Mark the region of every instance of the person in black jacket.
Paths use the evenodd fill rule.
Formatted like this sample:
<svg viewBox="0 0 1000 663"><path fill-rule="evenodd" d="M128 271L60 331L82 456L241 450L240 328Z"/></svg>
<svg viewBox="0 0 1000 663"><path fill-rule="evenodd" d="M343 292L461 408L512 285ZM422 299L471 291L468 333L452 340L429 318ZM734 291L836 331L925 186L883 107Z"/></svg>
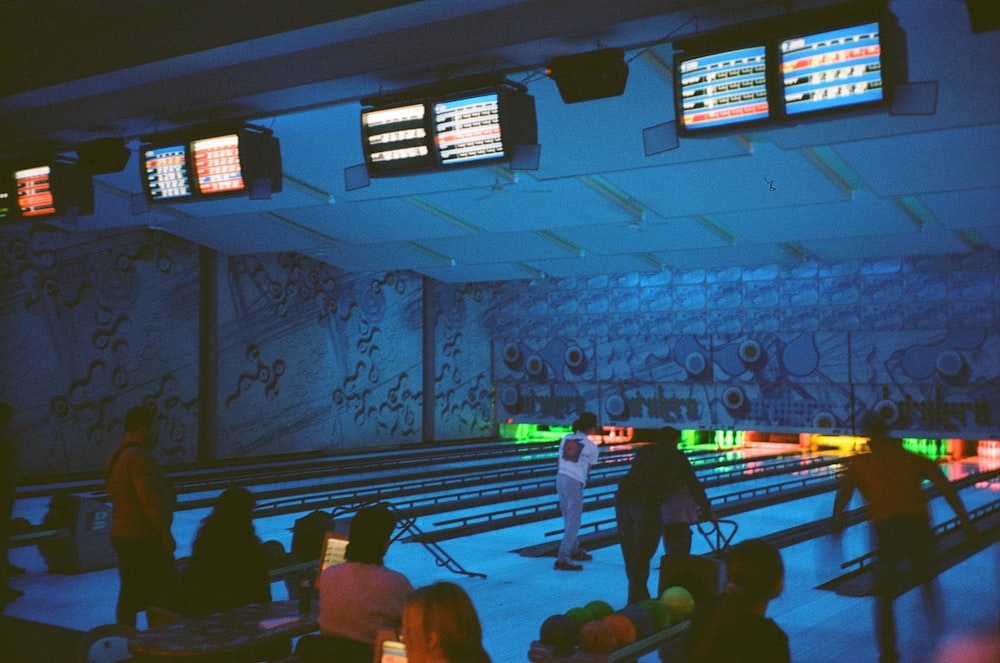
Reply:
<svg viewBox="0 0 1000 663"><path fill-rule="evenodd" d="M677 448L681 433L676 429L668 426L655 431L652 444L642 447L638 450L626 475L620 480L615 503L618 532L628 581L628 604L650 598L648 583L651 559L662 536L667 554L688 554L691 542L690 523L702 518L711 519L712 515L710 503L685 454Z"/></svg>
<svg viewBox="0 0 1000 663"><path fill-rule="evenodd" d="M194 617L253 603L271 601L268 557L262 544L255 532L252 517L255 499L249 491L241 487L233 487L225 490L217 500L210 515L204 519L193 544L191 557L181 574L178 611L185 616Z"/></svg>

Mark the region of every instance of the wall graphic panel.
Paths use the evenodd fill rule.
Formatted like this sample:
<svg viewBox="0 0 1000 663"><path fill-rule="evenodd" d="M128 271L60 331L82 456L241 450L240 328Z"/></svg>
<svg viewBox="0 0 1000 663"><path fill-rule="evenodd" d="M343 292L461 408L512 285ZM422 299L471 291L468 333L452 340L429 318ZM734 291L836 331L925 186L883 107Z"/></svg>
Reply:
<svg viewBox="0 0 1000 663"><path fill-rule="evenodd" d="M420 440L422 396L421 331L421 279L400 272L346 275L320 262L290 253L267 256L231 258L220 289L219 344L219 455L229 457L384 446Z"/></svg>
<svg viewBox="0 0 1000 663"><path fill-rule="evenodd" d="M874 407L912 436L1000 437L1000 357L996 337L1000 322L1000 253L982 252L966 256L933 256L892 260L798 261L794 264L702 270L665 270L633 280L624 277L552 279L499 284L496 299L507 303L490 318L494 336L494 372L498 417L545 424L564 423L582 408L596 411L604 423L642 427L672 423L687 427L789 432L851 433L861 414ZM588 373L579 377L568 375L557 351L571 343L584 348Z"/></svg>
<svg viewBox="0 0 1000 663"><path fill-rule="evenodd" d="M66 231L56 226L24 224L4 233L0 270L0 315L5 341L0 347L0 397L15 406L12 434L18 447L19 473L24 476L98 471L121 438L124 414L136 404L155 406L160 419L160 443L157 453L164 463L191 462L196 455L198 369L197 354L198 266L196 249L186 242L155 231L139 231L110 236Z"/></svg>
<svg viewBox="0 0 1000 663"><path fill-rule="evenodd" d="M833 433L844 432L850 425L851 399L850 374L848 359L848 337L846 333L811 332L796 334L756 334L752 336L713 337L712 365L715 394L712 404L712 425L717 428L779 432L798 432L804 429Z"/></svg>
<svg viewBox="0 0 1000 663"><path fill-rule="evenodd" d="M1000 335L995 330L957 329L949 331L907 331L866 335L852 341L852 361L857 384L856 391L859 412L876 411L896 429L915 436L934 437L960 436L970 438L1000 436Z"/></svg>
<svg viewBox="0 0 1000 663"><path fill-rule="evenodd" d="M490 359L490 338L481 323L492 305L492 289L475 284L460 287L453 284L435 284L423 295L433 297L435 313L432 317L435 331L435 347L436 367L434 381L434 438L438 440L472 439L493 436L495 429Z"/></svg>

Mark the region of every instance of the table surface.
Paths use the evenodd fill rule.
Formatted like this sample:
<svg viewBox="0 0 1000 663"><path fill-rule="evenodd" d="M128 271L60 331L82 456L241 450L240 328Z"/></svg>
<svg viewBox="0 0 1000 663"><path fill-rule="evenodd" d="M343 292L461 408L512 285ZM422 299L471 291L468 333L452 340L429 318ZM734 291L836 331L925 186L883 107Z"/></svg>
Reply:
<svg viewBox="0 0 1000 663"><path fill-rule="evenodd" d="M300 615L297 601L275 601L266 603L253 604L197 618L187 619L178 622L136 632L128 643L132 653L155 658L202 658L221 657L251 650L262 645L308 633L317 629L315 605L311 614Z"/></svg>

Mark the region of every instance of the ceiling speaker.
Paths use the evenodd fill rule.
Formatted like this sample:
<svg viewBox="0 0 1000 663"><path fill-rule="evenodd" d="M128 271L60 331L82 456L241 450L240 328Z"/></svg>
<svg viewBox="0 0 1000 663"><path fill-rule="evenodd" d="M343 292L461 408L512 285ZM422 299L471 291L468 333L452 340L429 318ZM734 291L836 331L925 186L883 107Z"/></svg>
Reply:
<svg viewBox="0 0 1000 663"><path fill-rule="evenodd" d="M121 172L125 167L130 157L130 152L121 138L100 138L75 145L75 149L77 153L80 165L91 174L103 174Z"/></svg>
<svg viewBox="0 0 1000 663"><path fill-rule="evenodd" d="M628 66L624 59L624 50L611 48L585 53L554 58L549 64L548 75L556 81L562 99L567 104L596 99L618 96L624 93L629 70Z"/></svg>

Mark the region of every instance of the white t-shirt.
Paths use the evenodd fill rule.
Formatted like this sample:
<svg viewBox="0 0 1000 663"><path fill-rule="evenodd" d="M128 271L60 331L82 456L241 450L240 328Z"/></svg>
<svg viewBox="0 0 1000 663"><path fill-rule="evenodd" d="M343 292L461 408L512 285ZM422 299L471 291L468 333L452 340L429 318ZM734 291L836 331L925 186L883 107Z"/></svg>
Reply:
<svg viewBox="0 0 1000 663"><path fill-rule="evenodd" d="M564 436L560 442L557 474L566 475L579 481L583 484L586 484L590 467L598 462L599 452L599 447L582 432L574 432Z"/></svg>

